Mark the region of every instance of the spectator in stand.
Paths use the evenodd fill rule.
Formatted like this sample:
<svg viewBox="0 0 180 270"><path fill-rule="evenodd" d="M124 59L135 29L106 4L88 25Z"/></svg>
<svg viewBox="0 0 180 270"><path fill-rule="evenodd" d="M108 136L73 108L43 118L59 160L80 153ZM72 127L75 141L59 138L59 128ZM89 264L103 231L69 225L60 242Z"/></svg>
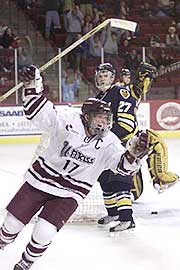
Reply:
<svg viewBox="0 0 180 270"><path fill-rule="evenodd" d="M158 63L156 59L153 55L152 50L151 48L148 48L146 52L145 61L146 62L156 67L158 67Z"/></svg>
<svg viewBox="0 0 180 270"><path fill-rule="evenodd" d="M5 25L1 22L0 23L0 37L3 35L4 31L4 29Z"/></svg>
<svg viewBox="0 0 180 270"><path fill-rule="evenodd" d="M127 2L125 1L115 1L114 6L114 14L117 16L122 19L127 19L127 18L129 14L129 7Z"/></svg>
<svg viewBox="0 0 180 270"><path fill-rule="evenodd" d="M170 65L173 61L173 57L171 56L163 49L163 51L162 49L160 55L157 59L158 67L161 68L163 68Z"/></svg>
<svg viewBox="0 0 180 270"><path fill-rule="evenodd" d="M32 42L29 36L27 35L21 39L18 39L18 66L20 70L20 71L25 67L30 66L33 62L32 58L33 54L33 47Z"/></svg>
<svg viewBox="0 0 180 270"><path fill-rule="evenodd" d="M168 30L168 33L166 35L166 45L169 47L179 46L180 45L180 41L178 35L176 33L176 28L174 26L170 26Z"/></svg>
<svg viewBox="0 0 180 270"><path fill-rule="evenodd" d="M100 14L102 14L102 12L100 12L97 8L93 8L92 21L93 25L95 26L99 23L100 19Z"/></svg>
<svg viewBox="0 0 180 270"><path fill-rule="evenodd" d="M166 44L162 42L161 41L160 37L157 35L152 35L150 39L150 46L153 47L162 47L160 48L166 47Z"/></svg>
<svg viewBox="0 0 180 270"><path fill-rule="evenodd" d="M169 9L167 11L167 15L170 17L176 17L176 5L175 1L170 1Z"/></svg>
<svg viewBox="0 0 180 270"><path fill-rule="evenodd" d="M104 30L101 30L103 31L97 33L93 35L89 38L89 55L92 57L101 57L101 50L103 46L104 42Z"/></svg>
<svg viewBox="0 0 180 270"><path fill-rule="evenodd" d="M179 23L180 16L179 13L180 15L180 1L178 1L180 0L176 1L175 6L176 17L178 20Z"/></svg>
<svg viewBox="0 0 180 270"><path fill-rule="evenodd" d="M50 33L52 22L54 27L55 28L61 28L60 21L59 13L58 13L60 5L60 1L58 0L44 0L44 4L43 2L46 11L45 26L45 35L47 39L50 37Z"/></svg>
<svg viewBox="0 0 180 270"><path fill-rule="evenodd" d="M130 70L133 78L134 78L135 74L135 73L137 70L139 66L140 62L138 56L137 51L134 47L125 57L124 66Z"/></svg>
<svg viewBox="0 0 180 270"><path fill-rule="evenodd" d="M106 58L107 56L107 61L109 61L110 59L108 60L108 57L117 56L118 54L118 48L117 33L112 31L111 32L111 28L109 25L107 28L105 40L104 45L104 51Z"/></svg>
<svg viewBox="0 0 180 270"><path fill-rule="evenodd" d="M121 55L124 59L128 53L130 46L129 41L126 39L122 40L122 42L120 44L120 49Z"/></svg>
<svg viewBox="0 0 180 270"><path fill-rule="evenodd" d="M74 3L74 1L72 0L65 0L63 4L63 12L64 14L70 10L72 10Z"/></svg>
<svg viewBox="0 0 180 270"><path fill-rule="evenodd" d="M176 1L166 0L158 0L157 4L158 10L159 8L158 16L165 16L174 17L176 13L175 2Z"/></svg>
<svg viewBox="0 0 180 270"><path fill-rule="evenodd" d="M62 88L63 98L63 102L75 102L75 98L78 94L78 89L80 86L80 84L81 78L79 73L74 73L73 69L71 68L70 67L64 75L63 74L62 83Z"/></svg>
<svg viewBox="0 0 180 270"><path fill-rule="evenodd" d="M83 35L87 33L92 30L93 27L92 18L90 15L86 15L84 18L84 25L83 23L82 31Z"/></svg>
<svg viewBox="0 0 180 270"><path fill-rule="evenodd" d="M81 33L82 32L82 28L84 21L84 16L80 10L79 6L75 5L73 5L73 8L67 11L65 15L65 19L66 23L65 24L67 33L67 37L65 43L65 47L67 47L71 44L76 40L77 33Z"/></svg>
<svg viewBox="0 0 180 270"><path fill-rule="evenodd" d="M9 70L8 71L4 64L3 61L2 63L0 59L0 72L8 72Z"/></svg>
<svg viewBox="0 0 180 270"><path fill-rule="evenodd" d="M12 48L16 45L14 45L16 42L16 38L17 38L12 31L10 27L6 26L3 29L4 32L3 33L1 37L0 38L0 46L4 48Z"/></svg>
<svg viewBox="0 0 180 270"><path fill-rule="evenodd" d="M93 8L97 8L99 11L108 10L108 7L112 8L110 7L112 7L112 3L115 1L109 0L101 0L99 1L95 0L91 0L91 1Z"/></svg>
<svg viewBox="0 0 180 270"><path fill-rule="evenodd" d="M34 0L15 0L17 1L17 5L21 7L23 9L30 9L36 1Z"/></svg>
<svg viewBox="0 0 180 270"><path fill-rule="evenodd" d="M9 72L9 74L12 70L13 72L15 67L14 58L14 54L12 51L12 54L7 57L6 56L4 61L3 61L5 69L5 72Z"/></svg>
<svg viewBox="0 0 180 270"><path fill-rule="evenodd" d="M165 8L165 7L169 6L170 2L170 0L159 0L157 1L160 6Z"/></svg>
<svg viewBox="0 0 180 270"><path fill-rule="evenodd" d="M87 15L93 16L92 15L93 11L92 0L83 0L77 1L77 0L75 1L76 5L80 5L80 8L84 16Z"/></svg>
<svg viewBox="0 0 180 270"><path fill-rule="evenodd" d="M85 41L83 42L72 51L71 53L72 59L71 57L72 62L70 62L70 66L75 70L79 72L83 72L82 71L81 65L84 58L85 60L87 57L87 56L89 50L88 43L89 42ZM81 38L82 36L82 34L77 34L77 40Z"/></svg>
<svg viewBox="0 0 180 270"><path fill-rule="evenodd" d="M141 5L140 15L144 17L151 17L155 15L155 10L153 9L153 5L149 5L151 4L147 1L146 0L142 6Z"/></svg>
<svg viewBox="0 0 180 270"><path fill-rule="evenodd" d="M142 53L141 52L137 52L137 60L135 60L139 63L143 62L142 55Z"/></svg>
<svg viewBox="0 0 180 270"><path fill-rule="evenodd" d="M120 10L119 17L122 19L127 19L127 18L129 14L129 7L127 6L125 1L120 1Z"/></svg>
<svg viewBox="0 0 180 270"><path fill-rule="evenodd" d="M119 40L118 45L120 46L125 42L123 41L127 41L130 46L130 43L132 43L132 40L135 39L136 39L136 33L130 32L131 31L121 29L121 30L117 32L118 34L118 42Z"/></svg>

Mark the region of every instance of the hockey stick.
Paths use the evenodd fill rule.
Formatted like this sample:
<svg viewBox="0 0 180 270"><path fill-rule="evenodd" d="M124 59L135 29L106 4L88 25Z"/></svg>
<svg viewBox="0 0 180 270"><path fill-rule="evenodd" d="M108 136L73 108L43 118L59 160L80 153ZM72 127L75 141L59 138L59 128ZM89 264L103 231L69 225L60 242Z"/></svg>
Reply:
<svg viewBox="0 0 180 270"><path fill-rule="evenodd" d="M174 71L178 69L180 69L180 61L176 62L170 65L169 66L158 70L153 73L153 78L156 78L166 74L170 72Z"/></svg>
<svg viewBox="0 0 180 270"><path fill-rule="evenodd" d="M40 70L41 72L45 70L50 66L56 62L61 58L71 51L83 42L89 38L94 34L100 30L105 27L110 23L110 26L130 31L135 32L137 24L136 22L119 19L112 18L106 20L100 24L98 25L75 42L63 51L62 52L58 54L50 60L47 63L40 67ZM14 87L4 94L5 95L0 96L0 102L2 102L4 100L23 86L23 83L21 81L19 84Z"/></svg>

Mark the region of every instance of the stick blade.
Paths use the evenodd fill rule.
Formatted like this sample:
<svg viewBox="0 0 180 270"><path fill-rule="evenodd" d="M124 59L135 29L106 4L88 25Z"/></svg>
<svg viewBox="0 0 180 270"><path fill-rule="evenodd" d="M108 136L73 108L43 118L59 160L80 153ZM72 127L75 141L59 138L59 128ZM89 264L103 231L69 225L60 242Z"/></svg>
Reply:
<svg viewBox="0 0 180 270"><path fill-rule="evenodd" d="M114 27L127 30L134 32L135 32L137 25L137 23L132 21L125 20L113 18L112 19L111 17L110 22L111 27Z"/></svg>

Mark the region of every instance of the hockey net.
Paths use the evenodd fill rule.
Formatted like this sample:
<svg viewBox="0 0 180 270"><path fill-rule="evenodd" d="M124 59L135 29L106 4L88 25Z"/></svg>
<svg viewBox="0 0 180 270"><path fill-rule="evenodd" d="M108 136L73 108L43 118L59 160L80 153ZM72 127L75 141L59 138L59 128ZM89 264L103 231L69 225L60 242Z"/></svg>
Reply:
<svg viewBox="0 0 180 270"><path fill-rule="evenodd" d="M99 183L97 182L94 186L90 192L87 196L78 207L74 214L71 217L68 222L71 223L93 223L97 222L98 219L107 214L106 213L106 212L103 201L102 192ZM6 208L0 208L0 217L2 217L3 218L7 212L5 209ZM33 224L36 220L37 221L37 216L36 214L31 221Z"/></svg>
<svg viewBox="0 0 180 270"><path fill-rule="evenodd" d="M82 202L79 206L76 211L70 219L69 222L83 222L81 223L88 222L94 222L98 220L98 219L106 214L106 211L104 207L103 199L102 195L102 191L98 182L97 182L92 189L85 199Z"/></svg>

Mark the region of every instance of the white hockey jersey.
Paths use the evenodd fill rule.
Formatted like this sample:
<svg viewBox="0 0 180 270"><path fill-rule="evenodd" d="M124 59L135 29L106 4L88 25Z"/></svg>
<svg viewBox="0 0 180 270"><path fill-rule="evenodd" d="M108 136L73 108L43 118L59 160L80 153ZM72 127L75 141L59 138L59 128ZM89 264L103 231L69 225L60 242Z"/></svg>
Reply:
<svg viewBox="0 0 180 270"><path fill-rule="evenodd" d="M49 101L43 96L27 96L24 101L24 111L27 118L42 131L48 131L50 138L48 147L44 151L33 163L25 174L25 180L34 187L42 191L61 197L72 197L79 203L88 193L102 171L109 169L121 174L126 175L138 170L139 166L136 162L129 164L127 160L123 158L123 169L117 171L118 164L124 151L124 147L122 146L118 137L109 131L108 135L104 138L92 137L87 137L79 113L71 111L56 112L53 103Z"/></svg>

